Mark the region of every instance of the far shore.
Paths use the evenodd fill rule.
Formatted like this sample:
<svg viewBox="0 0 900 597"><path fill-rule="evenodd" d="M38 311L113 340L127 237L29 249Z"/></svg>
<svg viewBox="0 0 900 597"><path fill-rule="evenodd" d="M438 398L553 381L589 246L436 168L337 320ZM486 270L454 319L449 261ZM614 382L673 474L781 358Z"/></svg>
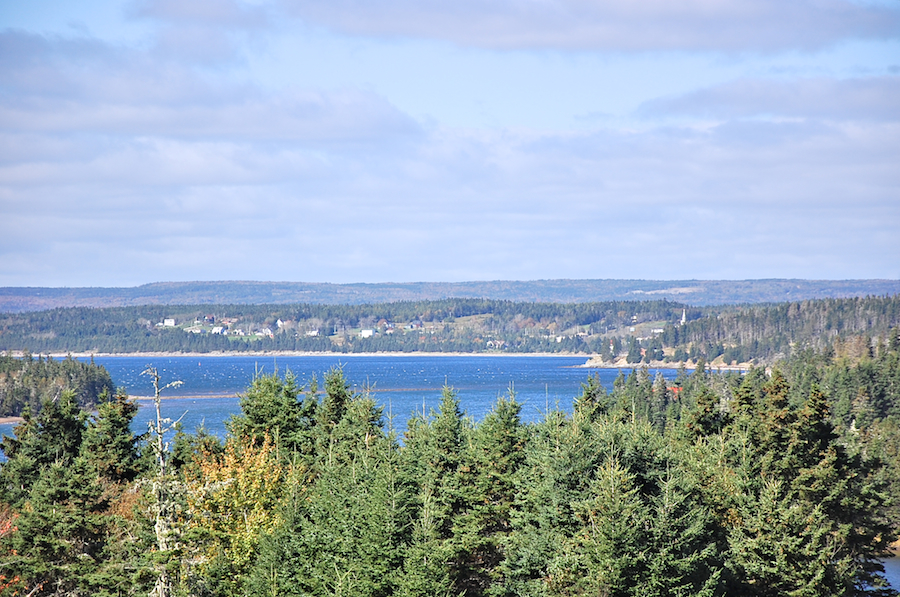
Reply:
<svg viewBox="0 0 900 597"><path fill-rule="evenodd" d="M315 351L221 351L217 352L140 352L118 353L92 352L67 352L33 353L33 356L60 358L89 358L93 357L112 358L174 358L179 357L202 358L233 357L245 356L252 357L337 357L345 358L370 357L493 357L501 358L530 357L585 358L585 364L574 366L595 369L639 369L645 367L655 369L679 369L694 370L696 365L689 362L676 362L654 361L647 363L627 363L624 356L611 361L603 361L599 355L579 353L522 353L488 352L481 353L465 352L373 352L351 353ZM753 367L751 363L724 364L715 360L706 365L710 371L745 371ZM19 358L23 356L23 351L6 351L7 355Z"/></svg>

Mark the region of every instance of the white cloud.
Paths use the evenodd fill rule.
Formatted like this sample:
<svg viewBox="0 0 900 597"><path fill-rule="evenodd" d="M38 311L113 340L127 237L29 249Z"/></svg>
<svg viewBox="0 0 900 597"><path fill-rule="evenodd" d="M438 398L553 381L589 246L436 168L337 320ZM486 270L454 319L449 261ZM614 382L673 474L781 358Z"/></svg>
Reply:
<svg viewBox="0 0 900 597"><path fill-rule="evenodd" d="M94 134L216 139L244 139L352 143L417 134L419 125L373 92L350 90L328 92L300 90L265 96L249 85L206 77L176 63L156 61L138 51L120 49L90 41L47 39L41 36L9 31L0 34L0 55L8 55L8 60L0 60L0 79L5 93L0 98L0 124L6 131L61 133L89 132ZM29 60L15 60L16 56L28 56Z"/></svg>
<svg viewBox="0 0 900 597"><path fill-rule="evenodd" d="M259 40L270 25L270 17L263 6L251 6L232 0L137 0L127 10L133 19L154 21L158 24L153 50L160 56L205 65L221 65L241 60L243 46L250 40Z"/></svg>
<svg viewBox="0 0 900 597"><path fill-rule="evenodd" d="M136 0L129 8L129 13L136 17L157 19L164 22L198 24L206 26L213 25L236 29L247 29L265 27L270 23L264 7L257 5L250 5L232 0Z"/></svg>
<svg viewBox="0 0 900 597"><path fill-rule="evenodd" d="M639 111L646 116L680 116L710 118L727 118L772 117L814 119L900 121L900 77L894 76L875 77L845 79L823 78L804 78L784 80L764 79L743 79L669 98L656 99L645 103Z"/></svg>
<svg viewBox="0 0 900 597"><path fill-rule="evenodd" d="M620 51L705 50L731 52L754 51L768 52L789 49L811 50L829 46L841 40L857 38L896 38L900 33L900 11L890 5L853 2L846 0L802 0L787 2L776 0L691 0L680 2L665 0L604 0L463 0L456 2L431 0L283 0L288 9L305 20L351 35L441 39L465 46L499 49L559 49Z"/></svg>
<svg viewBox="0 0 900 597"><path fill-rule="evenodd" d="M101 98L79 102L61 98L45 98L12 106L0 106L0 122L5 123L9 130L24 131L66 132L90 131L95 134L158 135L187 138L254 139L262 140L359 142L393 135L416 135L418 127L414 121L396 110L382 98L370 93L346 91L333 93L309 92L286 93L276 98L236 98L218 105L202 105L191 103L164 104L138 101L130 102L104 102Z"/></svg>
<svg viewBox="0 0 900 597"><path fill-rule="evenodd" d="M235 278L349 281L575 277L863 277L896 275L896 189L900 183L900 124L858 123L825 126L767 122L750 142L738 122L701 130L673 128L634 132L553 133L432 131L422 143L379 152L325 151L321 162L267 150L254 142L235 142L226 147L203 141L159 139L99 153L93 162L43 164L42 176L13 186L6 171L0 172L1 191L17 203L0 226L5 264L0 284L24 274L23 264L50 259L73 275L63 283L87 283L81 262L96 262L103 276L125 275L124 260L141 279L231 279ZM104 229L133 232L126 239L104 237ZM43 201L41 216L27 206Z"/></svg>
<svg viewBox="0 0 900 597"><path fill-rule="evenodd" d="M637 125L612 117L571 130L449 127L437 121L422 125L366 81L325 89L303 84L263 87L243 70L178 59L194 27L224 40L221 46L200 39L199 51L213 47L209 60L232 60L243 42L233 36L254 35L270 26L269 14L241 4L164 2L144 3L134 16L157 24L158 41L141 48L7 30L0 37L0 285L42 284L105 285L180 279L259 279L345 281L573 278L900 277L897 267L900 172L900 119L897 77L776 79L751 76L644 103ZM641 5L649 17L628 4L467 2L459 5L362 3L346 16L315 2L305 5L303 16L343 30L375 35L423 35L486 47L767 50L821 45L854 36L892 34L893 11L824 0L808 24L790 11L812 11L811 4L780 5L721 2ZM462 72L454 80L464 99L478 95ZM886 30L868 20L888 14ZM503 53L490 52L501 69ZM615 93L615 76L603 88ZM530 99L510 94L509 103ZM844 9L846 21L831 19Z"/></svg>

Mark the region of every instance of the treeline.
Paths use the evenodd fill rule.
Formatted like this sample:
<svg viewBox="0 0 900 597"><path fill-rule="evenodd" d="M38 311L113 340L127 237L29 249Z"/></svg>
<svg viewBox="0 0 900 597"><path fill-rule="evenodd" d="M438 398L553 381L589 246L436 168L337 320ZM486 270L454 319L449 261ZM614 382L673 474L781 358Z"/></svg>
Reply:
<svg viewBox="0 0 900 597"><path fill-rule="evenodd" d="M37 311L64 306L110 307L149 304L178 305L193 304L286 304L305 302L317 304L365 304L410 301L438 300L446 297L503 299L534 302L569 303L623 300L633 300L639 296L684 300L696 305L710 305L793 301L817 298L894 294L900 292L900 280L808 280L786 279L748 280L556 280L459 282L455 283L366 283L348 284L233 281L193 282L162 282L127 288L44 288L0 287L0 311L13 312Z"/></svg>
<svg viewBox="0 0 900 597"><path fill-rule="evenodd" d="M686 307L690 317L700 317L700 310L665 301L559 304L467 299L448 299L437 301L400 302L371 305L236 305L160 306L109 308L73 308L0 316L0 350L95 352L182 352L278 350L355 352L396 351L483 352L491 340L502 341L508 351L529 352L536 350L578 352L591 351L577 332L598 337L638 321L678 321ZM242 336L207 333L215 326L206 324L201 333L185 333L181 325L225 321L232 332L240 329ZM378 334L370 338L359 338L359 328L370 328ZM180 327L158 326L171 317ZM318 336L306 336L307 331L318 331Z"/></svg>
<svg viewBox="0 0 900 597"><path fill-rule="evenodd" d="M897 496L900 476L900 338L895 332L864 354L807 351L768 373L757 367L745 374L710 374L704 366L669 383L642 370L618 377L611 392L589 377L570 412L549 411L540 423L522 424L514 394L499 399L490 414L477 423L467 418L453 389L445 388L439 409L411 417L402 442L385 426L381 410L369 396L353 394L339 369L326 374L322 393L315 379L304 389L290 376L258 376L241 398L241 413L230 419L224 442L203 432L176 434L171 452L164 451L165 421L148 437L135 436L128 425L137 407L122 394L101 406L92 418L79 410L68 392L29 418L1 446L8 459L0 470L0 594L7 595L244 595L464 596L683 595L896 595L884 586L880 562L900 525Z"/></svg>
<svg viewBox="0 0 900 597"><path fill-rule="evenodd" d="M716 361L720 364L770 362L807 348L821 349L866 334L883 334L900 323L900 296L803 301L783 304L696 308L666 301L560 304L464 299L361 305L299 305L161 306L96 309L83 308L61 309L0 317L0 349L39 352L191 352L279 350L321 352L481 352L498 351L514 353L547 352L595 354L610 362L626 356L628 363ZM163 326L166 319L176 322L176 326Z"/></svg>
<svg viewBox="0 0 900 597"><path fill-rule="evenodd" d="M729 351L726 361L746 362L753 358L782 357L789 356L794 348L823 350L837 339L869 334L879 335L900 324L900 296L876 297L816 300L768 305L752 305L709 312L683 326L668 327L661 339L664 345L678 347L695 346L698 353L710 360Z"/></svg>
<svg viewBox="0 0 900 597"><path fill-rule="evenodd" d="M459 299L363 305L306 305L156 306L95 309L76 308L0 316L0 350L29 350L33 352L210 352L214 351L407 352L551 352L595 354L610 362L625 358L629 364L696 362L700 359L725 365L736 363L770 363L808 348L819 350L864 336L882 335L900 324L900 296L816 300L768 305L727 306L697 308L663 300L565 304Z"/></svg>
<svg viewBox="0 0 900 597"><path fill-rule="evenodd" d="M115 387L108 372L104 368L93 363L83 363L70 358L59 360L49 358L33 357L29 352L21 358L14 358L8 355L0 355L0 416L17 416L30 409L33 413L38 411L44 401L57 399L65 391L72 391L76 405L89 410L103 400L103 396L112 396L115 392Z"/></svg>

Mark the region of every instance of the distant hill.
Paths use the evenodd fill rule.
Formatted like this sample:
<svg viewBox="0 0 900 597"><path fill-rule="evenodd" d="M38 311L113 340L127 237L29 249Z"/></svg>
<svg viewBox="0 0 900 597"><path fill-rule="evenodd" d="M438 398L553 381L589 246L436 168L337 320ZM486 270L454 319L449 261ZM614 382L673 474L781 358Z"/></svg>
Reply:
<svg viewBox="0 0 900 597"><path fill-rule="evenodd" d="M431 301L406 301L377 304L149 305L99 308L73 307L34 312L0 314L0 350L36 354L197 353L263 353L277 351L297 353L557 353L596 355L603 364L678 363L703 358L717 366L756 361L769 363L808 348L838 350L838 344L849 343L860 356L884 341L900 345L900 294L890 296L834 298L750 305L693 306L662 299L574 303L520 302L474 298L454 298Z"/></svg>
<svg viewBox="0 0 900 597"><path fill-rule="evenodd" d="M359 304L461 298L480 298L532 302L574 303L605 301L666 299L697 306L766 303L812 299L894 295L900 293L900 280L809 280L787 279L745 280L559 280L495 281L444 283L431 282L334 284L324 283L230 281L200 282L163 282L124 288L70 288L0 287L0 311L9 313L37 311L62 307L101 307L190 304Z"/></svg>

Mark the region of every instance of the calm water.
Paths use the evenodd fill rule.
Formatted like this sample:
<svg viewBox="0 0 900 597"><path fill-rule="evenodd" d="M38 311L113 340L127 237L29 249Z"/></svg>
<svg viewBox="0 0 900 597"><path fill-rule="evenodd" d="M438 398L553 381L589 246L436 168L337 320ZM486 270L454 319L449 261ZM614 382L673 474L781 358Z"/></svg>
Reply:
<svg viewBox="0 0 900 597"><path fill-rule="evenodd" d="M549 408L571 409L573 400L590 373L599 373L602 383L610 389L618 372L614 370L588 370L577 366L586 363L586 357L518 357L324 356L267 358L238 356L234 357L176 357L152 359L128 357L98 358L94 360L108 369L116 385L124 388L134 397L153 395L149 377L139 375L150 364L158 369L162 383L179 380L184 384L163 393L177 397L163 401L164 416L176 419L180 416L185 429L191 431L202 423L211 432L223 438L225 431L224 422L233 414L239 412L239 394L249 386L256 372L266 373L291 371L302 385L307 385L313 374L317 376L321 389L325 371L340 366L354 391L361 392L368 388L398 433L402 434L407 420L414 412L437 408L444 384L451 386L458 392L462 408L475 420L481 420L499 397L512 391L523 405L522 418L526 421L535 421ZM135 422L143 429L151 416L150 399L139 400L142 408ZM664 370L664 376L674 377L676 371Z"/></svg>
<svg viewBox="0 0 900 597"><path fill-rule="evenodd" d="M900 556L896 556L883 562L885 567L885 577L892 588L900 590Z"/></svg>
<svg viewBox="0 0 900 597"><path fill-rule="evenodd" d="M522 405L523 421L536 421L549 407L568 411L589 375L596 373L607 388L611 388L618 371L585 369L577 366L586 363L586 357L384 356L341 356L267 357L245 356L213 357L96 357L95 362L107 368L116 386L125 388L129 395L137 398L141 408L135 420L135 429L144 430L153 413L151 397L153 393L150 379L140 374L150 365L158 369L162 384L180 380L183 385L163 391L163 416L174 420L180 418L185 431L193 432L202 423L210 433L224 437L226 420L240 410L238 397L251 383L256 373L292 372L303 386L316 374L322 388L324 373L333 367L341 367L354 391L361 392L368 388L377 402L384 407L385 420L402 436L407 420L414 412L436 408L440 401L441 389L446 383L458 392L462 409L475 421L482 419L498 398L512 390ZM11 434L13 425L0 425L0 433ZM674 378L676 370L659 370L668 378Z"/></svg>

